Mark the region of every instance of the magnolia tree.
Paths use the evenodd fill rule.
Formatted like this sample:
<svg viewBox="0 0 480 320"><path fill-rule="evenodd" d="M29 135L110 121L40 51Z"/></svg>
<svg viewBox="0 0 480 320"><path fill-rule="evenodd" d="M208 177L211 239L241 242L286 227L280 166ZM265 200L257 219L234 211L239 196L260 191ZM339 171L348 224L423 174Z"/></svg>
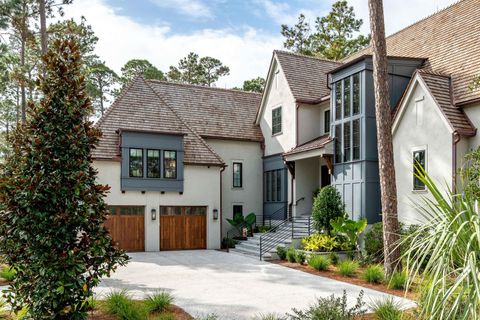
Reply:
<svg viewBox="0 0 480 320"><path fill-rule="evenodd" d="M54 41L44 59L46 75L38 80L43 97L39 104L29 106L31 111L25 124L17 128L12 137L12 151L5 161L0 182L0 198L2 205L0 216L0 245L6 260L17 272L6 298L15 311L26 307L32 319L86 319L86 299L92 295L92 291L102 276L108 276L117 266L126 264L128 258L124 253L115 249L106 229L103 225L108 213L103 199L109 187L95 183L97 173L92 164L91 152L101 135L86 119L91 112L91 102L85 91L85 80L81 73L82 61L78 43L70 38Z"/></svg>

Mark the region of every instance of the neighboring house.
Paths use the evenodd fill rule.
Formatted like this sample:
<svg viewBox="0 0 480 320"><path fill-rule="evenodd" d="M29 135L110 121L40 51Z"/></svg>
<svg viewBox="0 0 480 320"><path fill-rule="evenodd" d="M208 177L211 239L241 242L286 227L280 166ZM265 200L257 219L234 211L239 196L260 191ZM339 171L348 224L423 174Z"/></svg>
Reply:
<svg viewBox="0 0 480 320"><path fill-rule="evenodd" d="M317 58L281 51L274 51L269 69L265 88L256 118L256 124L260 126L265 140L264 169L263 183L264 187L264 216L271 216L276 219L285 219L288 215L299 216L311 214L313 192L322 186L330 184L330 172L332 168L332 145L330 135L330 116L329 93L327 74L331 70L339 66L339 63Z"/></svg>
<svg viewBox="0 0 480 320"><path fill-rule="evenodd" d="M219 248L222 236L228 228L225 218L232 218L233 211L245 214L252 212L261 215L262 211L262 137L259 127L254 125L256 110L261 98L259 94L149 80L138 77L122 93L96 125L104 134L93 154L94 164L99 172L99 183L108 184L111 188L106 200L111 212L107 225L114 239L122 248L132 251L151 251L181 249Z"/></svg>

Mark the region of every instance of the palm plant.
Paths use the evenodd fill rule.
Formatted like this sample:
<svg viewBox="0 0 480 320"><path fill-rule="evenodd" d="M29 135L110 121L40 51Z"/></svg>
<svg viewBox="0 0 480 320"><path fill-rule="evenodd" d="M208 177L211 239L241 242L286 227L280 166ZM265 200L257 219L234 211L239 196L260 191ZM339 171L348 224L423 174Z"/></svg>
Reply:
<svg viewBox="0 0 480 320"><path fill-rule="evenodd" d="M442 192L422 168L417 166L417 176L425 185L430 193L429 197L423 197L422 202L418 207L419 213L426 222L404 240L410 244L404 255L406 261L409 278L407 285L407 289L417 277L424 283L420 308L423 315L429 319L480 319L480 215L476 212L474 197L469 193L462 194L453 192L449 189Z"/></svg>

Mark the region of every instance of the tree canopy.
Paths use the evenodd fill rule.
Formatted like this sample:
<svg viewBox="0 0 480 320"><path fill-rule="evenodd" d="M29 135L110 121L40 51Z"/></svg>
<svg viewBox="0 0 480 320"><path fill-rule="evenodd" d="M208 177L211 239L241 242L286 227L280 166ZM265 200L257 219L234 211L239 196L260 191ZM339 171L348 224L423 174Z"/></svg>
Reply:
<svg viewBox="0 0 480 320"><path fill-rule="evenodd" d="M356 19L353 7L348 5L347 1L341 0L334 3L329 14L323 17L316 17L313 31L304 14L299 14L298 23L291 27L287 25L281 25L281 33L284 37L284 47L289 50L306 55L317 56L332 60L339 60L363 48L369 44L370 40L370 36L357 35L363 23L362 19Z"/></svg>
<svg viewBox="0 0 480 320"><path fill-rule="evenodd" d="M242 91L253 92L262 93L264 89L265 85L265 79L261 77L257 77L249 80L245 80L243 83Z"/></svg>

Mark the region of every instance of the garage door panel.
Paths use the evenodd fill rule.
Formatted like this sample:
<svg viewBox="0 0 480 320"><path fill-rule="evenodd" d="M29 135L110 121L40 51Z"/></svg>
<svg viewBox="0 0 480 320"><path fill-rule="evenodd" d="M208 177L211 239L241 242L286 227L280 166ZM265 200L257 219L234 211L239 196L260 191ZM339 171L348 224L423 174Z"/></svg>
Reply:
<svg viewBox="0 0 480 320"><path fill-rule="evenodd" d="M206 248L206 221L205 216L199 216L186 216L185 225L185 249L202 249Z"/></svg>
<svg viewBox="0 0 480 320"><path fill-rule="evenodd" d="M125 207L113 206L109 207L110 214L104 224L109 232L112 239L117 245L121 249L132 252L135 251L145 251L145 240L144 211L144 207Z"/></svg>
<svg viewBox="0 0 480 320"><path fill-rule="evenodd" d="M206 207L160 207L160 250L206 249Z"/></svg>
<svg viewBox="0 0 480 320"><path fill-rule="evenodd" d="M161 216L160 223L160 246L161 250L178 250L184 248L185 244L184 245L185 221L184 216Z"/></svg>

